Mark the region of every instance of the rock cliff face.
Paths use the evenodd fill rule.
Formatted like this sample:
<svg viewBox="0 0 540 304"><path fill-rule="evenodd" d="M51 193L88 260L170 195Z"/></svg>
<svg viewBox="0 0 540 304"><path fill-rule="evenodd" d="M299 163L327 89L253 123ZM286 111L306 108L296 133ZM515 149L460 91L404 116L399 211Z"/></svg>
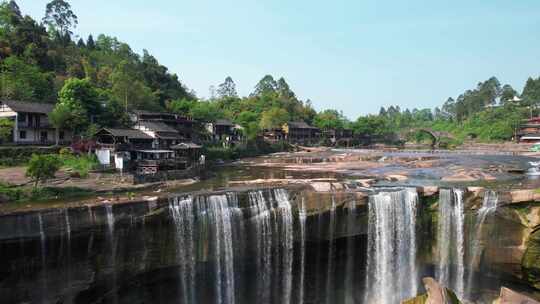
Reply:
<svg viewBox="0 0 540 304"><path fill-rule="evenodd" d="M257 286L259 267L270 267L266 279L278 295L285 287L290 297L311 297L319 300L331 294L344 299L362 299L363 288L352 288L355 292L337 296L331 292L353 286L364 286L368 228L368 195L364 192L353 191L346 186L314 188L308 187L289 189L285 198L273 190L249 190L236 192L196 194L191 196L193 209L182 209L182 196L114 205L102 205L9 214L0 217L0 301L6 303L33 302L43 298L45 303L147 302L153 300L177 299L186 296L186 282L193 281L194 286L215 286L198 294L189 294L194 299L212 301L217 297L226 295L230 288L255 290L235 302L249 303L261 296ZM486 219L479 235L480 257L474 268L484 276L540 289L540 206L533 193L519 195L501 194L498 210ZM437 265L437 256L438 188L418 188L420 198L417 221L418 254L421 275L434 275L433 265ZM481 189L470 189L463 194L468 223L471 223L482 203L485 191ZM236 275L235 286L226 286L229 271L243 275ZM473 229L468 225L466 236L471 237ZM174 212L188 212L184 218ZM308 281L312 289L303 291ZM221 273L220 277L214 277L213 273ZM273 272L274 266L282 270ZM348 283L335 283L342 279Z"/></svg>

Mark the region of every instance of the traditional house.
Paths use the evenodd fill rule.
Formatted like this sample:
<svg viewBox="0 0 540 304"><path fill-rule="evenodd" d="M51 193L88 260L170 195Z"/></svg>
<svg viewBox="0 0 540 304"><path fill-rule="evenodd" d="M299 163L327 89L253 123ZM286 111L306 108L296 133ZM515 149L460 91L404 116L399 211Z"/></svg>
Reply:
<svg viewBox="0 0 540 304"><path fill-rule="evenodd" d="M13 120L13 131L12 142L16 144L38 144L45 145L59 143L63 144L71 142L72 136L72 132L65 130L56 130L50 123L48 119L48 115L54 108L54 104L28 102L8 100L3 100L0 104L0 118L7 118Z"/></svg>
<svg viewBox="0 0 540 304"><path fill-rule="evenodd" d="M139 121L133 127L133 128L141 131L152 137L154 140L151 148L158 149L167 149L171 146L176 144L180 142L184 139L177 130L163 122Z"/></svg>
<svg viewBox="0 0 540 304"><path fill-rule="evenodd" d="M127 151L135 149L151 149L154 138L140 130L131 129L102 128L95 135L97 147L112 149L120 151Z"/></svg>
<svg viewBox="0 0 540 304"><path fill-rule="evenodd" d="M206 129L210 136L210 140L215 142L220 141L229 143L241 140L241 127L237 126L227 119L219 119L214 122L208 123L206 125Z"/></svg>
<svg viewBox="0 0 540 304"><path fill-rule="evenodd" d="M201 152L202 146L189 142L185 142L187 143L181 143L177 145L171 147L171 149L175 151L176 157L178 159L185 159L188 165L192 165L197 164L201 155Z"/></svg>
<svg viewBox="0 0 540 304"><path fill-rule="evenodd" d="M290 143L299 144L313 144L319 141L320 137L320 131L317 127L313 127L302 121L298 121L296 122L289 122L283 125L283 131L285 135L285 140Z"/></svg>
<svg viewBox="0 0 540 304"><path fill-rule="evenodd" d="M524 124L521 125L520 129L517 134L517 138L519 142L536 142L540 141L540 117L536 117L524 121Z"/></svg>
<svg viewBox="0 0 540 304"><path fill-rule="evenodd" d="M154 139L147 134L139 130L131 129L125 129L103 128L97 132L94 136L96 139L96 148L95 153L101 165L109 167L114 167L118 169L127 170L131 167L130 161L132 158L132 152L136 149L151 149Z"/></svg>
<svg viewBox="0 0 540 304"><path fill-rule="evenodd" d="M184 138L190 140L196 139L195 125L196 123L192 118L173 113L161 112L154 112L138 110L130 112L130 118L136 125L140 122L156 122L163 123L173 128Z"/></svg>
<svg viewBox="0 0 540 304"><path fill-rule="evenodd" d="M278 143L284 140L285 139L285 135L282 129L280 128L274 128L272 129L267 129L263 130L262 135L264 139L264 141L271 143Z"/></svg>
<svg viewBox="0 0 540 304"><path fill-rule="evenodd" d="M341 145L350 146L350 145L353 140L353 131L350 129L336 128L338 129L332 129L324 130L323 132L323 136L327 139L329 140L332 145Z"/></svg>

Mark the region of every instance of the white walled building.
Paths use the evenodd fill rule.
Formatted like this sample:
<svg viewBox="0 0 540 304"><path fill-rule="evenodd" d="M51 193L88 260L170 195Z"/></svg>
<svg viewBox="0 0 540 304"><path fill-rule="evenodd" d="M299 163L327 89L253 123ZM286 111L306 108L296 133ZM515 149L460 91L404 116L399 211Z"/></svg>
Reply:
<svg viewBox="0 0 540 304"><path fill-rule="evenodd" d="M7 118L14 121L12 142L16 144L54 144L58 141L60 143L67 143L71 142L72 138L71 132L64 130L57 131L50 123L48 119L48 115L54 108L54 104L28 102L7 100L0 101L0 118Z"/></svg>

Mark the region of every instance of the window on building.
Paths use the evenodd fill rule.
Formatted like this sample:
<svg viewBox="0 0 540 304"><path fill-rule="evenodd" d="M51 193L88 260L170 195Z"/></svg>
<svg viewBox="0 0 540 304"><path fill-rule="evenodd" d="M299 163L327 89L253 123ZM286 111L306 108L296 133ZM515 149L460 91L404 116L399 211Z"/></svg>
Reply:
<svg viewBox="0 0 540 304"><path fill-rule="evenodd" d="M64 131L60 131L59 134L59 138L60 140L64 140L65 136L65 135Z"/></svg>
<svg viewBox="0 0 540 304"><path fill-rule="evenodd" d="M48 140L48 133L47 131L43 131L40 133L40 137L41 141L45 142L46 141Z"/></svg>
<svg viewBox="0 0 540 304"><path fill-rule="evenodd" d="M26 131L20 131L19 134L19 138L22 139L26 139Z"/></svg>
<svg viewBox="0 0 540 304"><path fill-rule="evenodd" d="M17 118L18 122L25 122L26 120L26 114L22 113L18 113L20 114L17 114Z"/></svg>

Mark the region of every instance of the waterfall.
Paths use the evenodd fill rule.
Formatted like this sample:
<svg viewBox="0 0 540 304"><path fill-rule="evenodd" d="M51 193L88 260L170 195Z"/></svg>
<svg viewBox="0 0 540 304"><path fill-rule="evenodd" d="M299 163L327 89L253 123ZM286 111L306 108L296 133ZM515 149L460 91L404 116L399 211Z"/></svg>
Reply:
<svg viewBox="0 0 540 304"><path fill-rule="evenodd" d="M65 222L66 232L68 243L68 245L71 239L71 226L69 216L68 209L65 209L64 212L64 216Z"/></svg>
<svg viewBox="0 0 540 304"><path fill-rule="evenodd" d="M334 269L333 261L334 259L334 244L335 222L335 213L336 207L335 198L336 197L332 196L331 205L329 212L330 217L329 222L328 243L329 241L328 256L327 274L326 281L326 303L331 304L333 301L332 297L333 293L333 285L334 277L333 279Z"/></svg>
<svg viewBox="0 0 540 304"><path fill-rule="evenodd" d="M437 240L438 244L439 261L436 275L440 284L454 290L458 296L462 297L464 292L464 276L465 272L464 259L465 254L464 223L465 218L463 201L463 191L459 189L441 189L439 200L439 219Z"/></svg>
<svg viewBox="0 0 540 304"><path fill-rule="evenodd" d="M281 303L285 304L289 304L290 302L292 290L292 277L293 255L293 241L294 236L293 231L293 225L291 205L289 201L288 194L284 189L274 189L274 195L277 202L281 220L280 232L280 241L282 253L282 280L283 284L282 289L282 298Z"/></svg>
<svg viewBox="0 0 540 304"><path fill-rule="evenodd" d="M42 298L42 302L46 302L47 294L47 285L48 277L47 279L46 257L46 237L44 229L43 218L41 213L38 213L38 219L40 239L40 248L41 260L42 274L41 278Z"/></svg>
<svg viewBox="0 0 540 304"><path fill-rule="evenodd" d="M305 264L305 260L306 226L306 219L307 217L304 198L302 196L301 200L301 204L299 208L299 215L300 237L300 272L299 285L298 300L298 304L304 304L304 290L305 268L304 270Z"/></svg>
<svg viewBox="0 0 540 304"><path fill-rule="evenodd" d="M183 303L195 303L194 295L195 287L195 263L193 239L193 215L193 201L192 196L180 199L175 197L169 205L175 226L176 230L175 236L177 249L176 253L180 266L180 277L182 288Z"/></svg>
<svg viewBox="0 0 540 304"><path fill-rule="evenodd" d="M270 223L270 211L262 191L257 191L255 192L249 192L249 198L250 208L254 210L255 214L252 218L256 236L257 268L259 273L258 274L257 298L263 303L270 303L271 273L271 253L272 239Z"/></svg>
<svg viewBox="0 0 540 304"><path fill-rule="evenodd" d="M114 238L114 221L115 223L114 214L112 209L112 205L106 205L105 207L106 213L106 217L108 230L109 234L112 239Z"/></svg>
<svg viewBox="0 0 540 304"><path fill-rule="evenodd" d="M115 221L114 216L112 205L105 205L106 217L108 232L109 241L110 243L111 257L110 265L112 273L112 291L113 303L118 303L117 286L117 280L116 257L116 247L114 233L114 225Z"/></svg>
<svg viewBox="0 0 540 304"><path fill-rule="evenodd" d="M215 234L215 250L216 270L217 304L222 303L231 304L235 302L234 287L234 273L232 235L231 214L227 204L228 202L226 195L216 195L208 197L208 203L209 213Z"/></svg>
<svg viewBox="0 0 540 304"><path fill-rule="evenodd" d="M471 297L471 290L474 284L473 280L474 280L475 265L479 265L482 251L483 247L482 249L480 242L482 237L482 231L483 225L485 221L488 216L496 211L498 203L498 196L496 192L491 190L487 190L484 195L482 206L478 211L475 222L474 229L474 235L473 239L470 244L469 249L468 274L467 283L467 297Z"/></svg>
<svg viewBox="0 0 540 304"><path fill-rule="evenodd" d="M350 237L347 241L347 257L346 264L345 285L344 283L346 293L345 296L345 303L350 304L354 303L354 292L356 289L354 285L355 253L355 241L354 237ZM355 225L357 208L356 207L356 201L353 200L349 205L348 211L347 222L347 228L349 235L354 229Z"/></svg>
<svg viewBox="0 0 540 304"><path fill-rule="evenodd" d="M418 272L416 262L417 243L416 236L416 218L418 202L418 197L415 189L403 189L398 191L386 192L380 192L369 197L368 248L367 271L365 303L372 303L389 304L398 303L402 300L416 295L418 288Z"/></svg>

